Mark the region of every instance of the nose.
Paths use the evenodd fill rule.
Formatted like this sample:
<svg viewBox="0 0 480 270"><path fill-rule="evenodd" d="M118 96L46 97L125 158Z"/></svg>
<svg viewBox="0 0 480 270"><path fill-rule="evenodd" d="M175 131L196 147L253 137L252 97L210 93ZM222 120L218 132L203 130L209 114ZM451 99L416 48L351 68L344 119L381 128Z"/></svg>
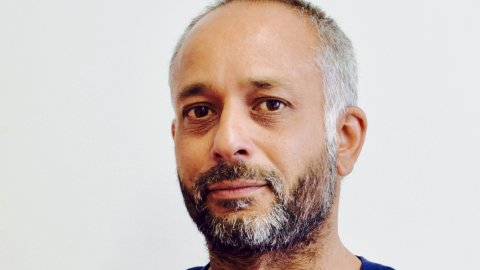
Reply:
<svg viewBox="0 0 480 270"><path fill-rule="evenodd" d="M224 109L220 118L216 131L215 131L213 143L211 151L211 157L217 161L223 161L229 163L231 163L248 160L252 155L253 147L251 139L251 134L248 129L248 121L245 116L243 116L239 113L235 113L233 110L229 111Z"/></svg>

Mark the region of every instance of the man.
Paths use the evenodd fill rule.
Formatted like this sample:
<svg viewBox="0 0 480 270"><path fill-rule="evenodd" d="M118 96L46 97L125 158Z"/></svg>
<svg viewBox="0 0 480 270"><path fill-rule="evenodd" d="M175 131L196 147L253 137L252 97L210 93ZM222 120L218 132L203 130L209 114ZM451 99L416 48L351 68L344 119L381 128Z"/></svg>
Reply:
<svg viewBox="0 0 480 270"><path fill-rule="evenodd" d="M170 79L173 102L176 116L172 125L179 180L188 212L206 238L211 261L204 269L390 269L353 255L340 241L337 230L337 218L340 182L342 177L350 173L363 145L367 124L365 114L356 106L356 66L350 42L337 25L320 10L305 2L296 0L258 1L233 0L220 2L192 21L181 39L171 60Z"/></svg>

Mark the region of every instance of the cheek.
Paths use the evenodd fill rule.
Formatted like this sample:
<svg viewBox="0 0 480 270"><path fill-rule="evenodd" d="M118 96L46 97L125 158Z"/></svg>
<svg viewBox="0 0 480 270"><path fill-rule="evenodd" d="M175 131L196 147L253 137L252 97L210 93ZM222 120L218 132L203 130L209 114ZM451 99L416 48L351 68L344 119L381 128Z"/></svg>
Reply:
<svg viewBox="0 0 480 270"><path fill-rule="evenodd" d="M200 172L204 170L206 166L205 161L209 159L209 150L208 145L203 141L190 138L182 138L178 135L175 140L175 152L177 168L181 180L183 184L190 188L191 188L195 179Z"/></svg>
<svg viewBox="0 0 480 270"><path fill-rule="evenodd" d="M310 119L309 123L302 123L303 120L298 120L297 124L290 126L289 128L271 135L264 147L269 158L275 166L285 177L285 186L286 190L291 190L296 183L299 177L303 175L306 169L311 165L312 161L318 160L322 157L324 149L324 141L323 126L321 123L316 125Z"/></svg>

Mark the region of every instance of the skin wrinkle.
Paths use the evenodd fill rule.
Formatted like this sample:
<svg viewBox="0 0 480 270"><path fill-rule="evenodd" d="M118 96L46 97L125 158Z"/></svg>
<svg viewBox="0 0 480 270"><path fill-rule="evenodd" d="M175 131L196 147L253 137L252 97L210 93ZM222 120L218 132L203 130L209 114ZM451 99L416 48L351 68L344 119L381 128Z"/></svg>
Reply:
<svg viewBox="0 0 480 270"><path fill-rule="evenodd" d="M339 182L342 175L337 174L337 159L336 128L328 112L322 87L336 79L323 81L323 73L332 74L331 70L323 70L316 57L321 53L317 48L323 48L315 25L309 19L299 15L298 10L274 1L234 1L209 13L186 35L172 61L171 83L174 106L181 111L195 104L207 104L216 114L197 119L182 118L178 111L172 125L180 186L188 212L206 238L213 270L226 269L321 269L321 266L358 265L358 260L345 249L338 238L337 221ZM224 181L234 181L238 179L266 182L267 186L249 196L233 199L220 199L209 195L208 185ZM284 100L285 108L271 111L262 104L261 110L255 110L259 100ZM336 261L330 261L332 253L340 253ZM346 270L346 266L330 268ZM193 90L190 86L203 86ZM188 91L182 95L178 91Z"/></svg>
<svg viewBox="0 0 480 270"><path fill-rule="evenodd" d="M328 217L335 197L334 185L336 174L332 175L324 173L328 171L332 172L331 168L322 168L325 163L326 157L314 165L309 165L304 176L300 177L290 196L287 196L283 190L282 180L278 179L278 173L257 167L248 166L244 164L230 165L221 163L204 173L200 174L194 185L193 192L189 192L180 180L182 190L189 213L199 227L200 231L208 238L214 253L216 250L241 252L252 255L260 252L290 249L297 245L318 241L318 239L311 239L311 232L318 230ZM264 181L268 183L275 195L277 200L266 217L251 220L227 219L218 218L209 210L206 203L208 193L207 189L209 185L224 181L234 180L240 178ZM260 243L255 238L263 239ZM229 205L233 202L222 202ZM269 229L264 227L270 223ZM237 230L241 233L236 236ZM317 197L316 194L323 194Z"/></svg>
<svg viewBox="0 0 480 270"><path fill-rule="evenodd" d="M185 128L185 131L189 132L193 135L196 136L200 136L204 135L209 131L210 127L214 124L215 120L212 116L211 119L207 121L204 121L200 123L195 124L195 123L190 124L191 126Z"/></svg>
<svg viewBox="0 0 480 270"><path fill-rule="evenodd" d="M256 3L265 2L269 2L277 4L283 4L295 10L303 19L304 27L313 27L318 39L317 44L311 47L315 51L317 56L315 62L323 82L320 91L324 91L325 102L324 106L326 131L328 139L334 142L335 138L335 134L336 118L343 113L348 106L353 106L357 104L357 93L356 89L357 79L356 63L352 45L350 41L337 25L334 20L326 16L325 13L307 2L291 0L225 0L210 8L205 12L194 18L182 36L177 46L170 62L170 74L169 78L171 89L174 89L173 83L176 79L175 75L177 70L177 59L183 52L181 48L188 34L201 24L201 19L216 10L236 2L252 2Z"/></svg>

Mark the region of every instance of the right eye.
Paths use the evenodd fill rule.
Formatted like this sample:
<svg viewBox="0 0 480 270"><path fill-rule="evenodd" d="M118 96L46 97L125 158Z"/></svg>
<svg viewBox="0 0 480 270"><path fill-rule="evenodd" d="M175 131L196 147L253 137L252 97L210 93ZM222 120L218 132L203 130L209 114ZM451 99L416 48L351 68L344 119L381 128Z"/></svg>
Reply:
<svg viewBox="0 0 480 270"><path fill-rule="evenodd" d="M213 111L210 107L203 105L198 105L189 108L185 110L184 114L184 118L185 117L192 119L200 119L205 118L208 116L209 116L214 113Z"/></svg>

